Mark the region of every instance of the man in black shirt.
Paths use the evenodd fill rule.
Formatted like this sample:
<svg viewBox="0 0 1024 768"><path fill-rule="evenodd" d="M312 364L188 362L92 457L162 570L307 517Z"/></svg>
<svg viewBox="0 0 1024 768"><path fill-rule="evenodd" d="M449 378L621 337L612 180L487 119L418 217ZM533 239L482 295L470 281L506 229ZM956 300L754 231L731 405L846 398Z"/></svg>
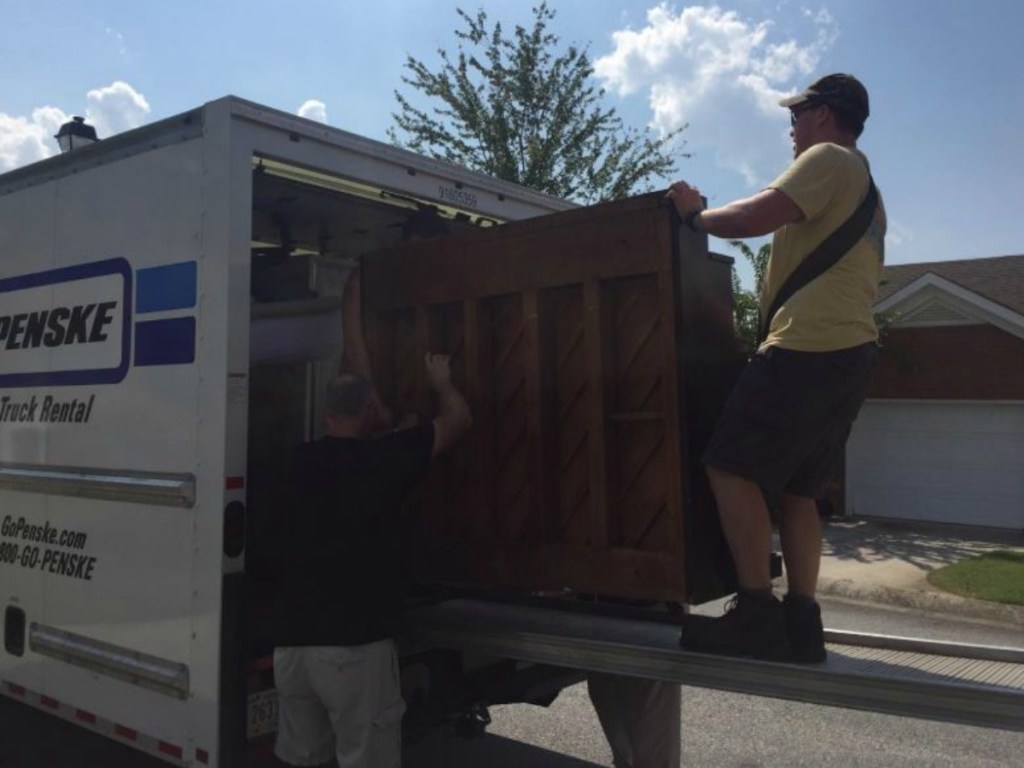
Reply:
<svg viewBox="0 0 1024 768"><path fill-rule="evenodd" d="M426 473L432 458L452 446L472 425L467 402L453 385L447 356L427 354L427 377L438 398L439 414L432 422L374 437L383 426L384 411L369 380L353 372L340 375L328 387L324 419L326 436L299 448L291 477L286 540L280 543L289 556L282 572L274 656L275 678L280 697L279 728L275 752L281 760L294 765L321 765L335 756L340 768L390 768L400 765L400 722L405 709L399 689L397 657L393 640L402 607L400 547L397 523L404 497Z"/></svg>

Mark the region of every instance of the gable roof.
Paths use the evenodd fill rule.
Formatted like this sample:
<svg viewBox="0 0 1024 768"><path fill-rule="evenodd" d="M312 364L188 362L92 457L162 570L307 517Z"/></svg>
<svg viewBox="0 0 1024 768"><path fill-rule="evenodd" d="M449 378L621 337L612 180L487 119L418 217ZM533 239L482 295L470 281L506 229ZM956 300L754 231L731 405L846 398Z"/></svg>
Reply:
<svg viewBox="0 0 1024 768"><path fill-rule="evenodd" d="M950 261L894 265L885 267L877 301L881 302L930 272L1019 314L1024 315L1024 255L1009 256Z"/></svg>

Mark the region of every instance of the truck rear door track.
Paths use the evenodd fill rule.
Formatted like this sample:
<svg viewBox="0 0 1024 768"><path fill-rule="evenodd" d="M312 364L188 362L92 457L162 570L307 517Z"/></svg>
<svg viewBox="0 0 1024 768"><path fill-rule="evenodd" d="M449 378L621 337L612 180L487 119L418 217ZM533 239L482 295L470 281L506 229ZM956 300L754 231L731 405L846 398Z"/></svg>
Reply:
<svg viewBox="0 0 1024 768"><path fill-rule="evenodd" d="M679 627L664 623L462 599L414 609L406 616L414 630L403 642L432 645L541 663L676 682L685 685L955 723L1024 732L1024 650L968 645L850 632L826 631L829 658L823 665L797 665L685 652L678 647Z"/></svg>

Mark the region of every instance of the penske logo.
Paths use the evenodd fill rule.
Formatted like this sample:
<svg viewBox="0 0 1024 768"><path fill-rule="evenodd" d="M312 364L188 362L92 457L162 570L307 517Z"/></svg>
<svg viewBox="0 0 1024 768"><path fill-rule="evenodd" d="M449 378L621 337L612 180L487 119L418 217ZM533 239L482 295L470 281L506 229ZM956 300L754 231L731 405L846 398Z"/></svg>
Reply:
<svg viewBox="0 0 1024 768"><path fill-rule="evenodd" d="M196 262L192 261L134 271L126 259L117 258L8 278L0 280L0 388L82 385L123 381L131 367L193 363L195 355Z"/></svg>
<svg viewBox="0 0 1024 768"><path fill-rule="evenodd" d="M0 316L0 341L4 349L11 350L35 348L42 346L52 348L64 345L102 342L107 339L106 327L113 322L113 313L117 307L116 300L102 303L57 308L8 316Z"/></svg>

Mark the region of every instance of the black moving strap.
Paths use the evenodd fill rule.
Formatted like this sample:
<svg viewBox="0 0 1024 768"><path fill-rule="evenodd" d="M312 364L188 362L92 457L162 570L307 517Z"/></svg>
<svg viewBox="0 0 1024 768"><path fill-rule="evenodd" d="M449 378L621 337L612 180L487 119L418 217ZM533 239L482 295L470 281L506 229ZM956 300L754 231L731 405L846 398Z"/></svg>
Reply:
<svg viewBox="0 0 1024 768"><path fill-rule="evenodd" d="M869 175L869 188L866 196L851 216L821 243L800 263L783 284L773 300L758 329L758 347L762 343L767 335L774 317L781 306L798 291L836 264L864 235L874 217L878 199L878 191Z"/></svg>

